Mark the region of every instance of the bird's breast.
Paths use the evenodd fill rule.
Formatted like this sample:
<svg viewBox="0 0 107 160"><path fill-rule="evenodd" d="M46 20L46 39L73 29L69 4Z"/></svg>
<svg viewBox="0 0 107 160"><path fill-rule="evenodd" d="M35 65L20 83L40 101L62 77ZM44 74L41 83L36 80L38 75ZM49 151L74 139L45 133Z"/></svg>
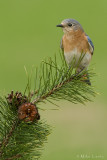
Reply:
<svg viewBox="0 0 107 160"><path fill-rule="evenodd" d="M91 56L92 57L90 53L88 52L84 53L78 52L78 51L75 47L75 49L69 52L64 52L65 59L68 65L71 65L69 64L74 63L75 68L77 65L81 66L81 69L83 67L87 67L89 64L91 60Z"/></svg>
<svg viewBox="0 0 107 160"><path fill-rule="evenodd" d="M91 55L88 42L87 40L84 31L83 33L80 31L70 34L65 34L63 37L62 42L64 51L64 55L66 60L69 65L74 58L75 60L75 64L77 64L80 59L82 53L83 55L84 53L84 56L82 60L81 59L81 63L80 65L85 67L89 65L87 64L89 64L91 59Z"/></svg>
<svg viewBox="0 0 107 160"><path fill-rule="evenodd" d="M66 53L68 53L75 50L76 47L77 52L85 52L83 53L89 52L90 53L88 41L87 40L84 31L82 34L81 31L78 31L78 32L66 34L64 35L62 41L65 54Z"/></svg>

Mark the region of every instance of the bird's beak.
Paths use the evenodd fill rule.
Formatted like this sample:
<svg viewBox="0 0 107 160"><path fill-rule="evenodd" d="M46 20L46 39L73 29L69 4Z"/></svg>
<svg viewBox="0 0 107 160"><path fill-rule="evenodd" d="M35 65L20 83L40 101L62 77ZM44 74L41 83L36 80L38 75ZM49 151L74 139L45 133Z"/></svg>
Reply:
<svg viewBox="0 0 107 160"><path fill-rule="evenodd" d="M63 27L63 25L61 24L57 25L55 26L57 27Z"/></svg>

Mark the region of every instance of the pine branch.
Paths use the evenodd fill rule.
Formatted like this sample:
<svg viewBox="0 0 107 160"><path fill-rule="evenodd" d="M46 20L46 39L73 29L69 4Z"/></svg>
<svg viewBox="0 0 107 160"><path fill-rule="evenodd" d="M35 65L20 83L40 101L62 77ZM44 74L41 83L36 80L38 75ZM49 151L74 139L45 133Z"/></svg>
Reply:
<svg viewBox="0 0 107 160"><path fill-rule="evenodd" d="M31 95L31 102L36 104L37 103L45 101L43 100L48 100L49 98L54 100L58 100L63 99L69 101L73 103L83 103L87 101L91 101L91 96L95 96L96 94L93 89L93 87L88 85L86 82L88 78L87 75L89 75L91 79L91 77L95 74L91 71L87 71L86 69L83 69L81 72L77 73L75 67L74 68L76 61L74 57L73 61L72 61L70 66L67 65L63 56L63 53L61 56L61 63L59 67L56 58L56 56L54 62L51 58L47 61L43 61L40 69L42 70L38 71L36 70L36 86L34 91ZM84 56L83 54L78 61L78 63L80 63ZM37 78L37 72L39 73ZM78 66L80 64L77 64L77 68Z"/></svg>
<svg viewBox="0 0 107 160"><path fill-rule="evenodd" d="M56 92L63 86L72 81L75 77L73 75L71 78L59 84L58 84L53 88L45 95L41 95L43 96L36 98L38 99L33 100L32 103L37 103L42 100L44 100L49 97ZM78 72L78 74L76 76L80 74Z"/></svg>
<svg viewBox="0 0 107 160"><path fill-rule="evenodd" d="M16 155L10 158L6 159L7 160L12 160L23 157L19 154Z"/></svg>
<svg viewBox="0 0 107 160"><path fill-rule="evenodd" d="M7 99L0 97L0 160L13 160L17 159L24 160L36 159L40 158L41 153L40 151L50 132L49 126L43 121L37 121L40 117L36 104L47 101L55 105L57 105L53 101L62 99L69 101L73 103L84 103L88 101L91 101L91 97L97 95L94 91L92 86L89 86L86 82L88 74L90 78L94 75L93 71L88 71L84 69L77 74L75 67L76 64L78 68L78 66L84 56L82 53L77 65L75 58L74 58L69 67L66 63L63 54L61 54L61 60L57 60L56 55L53 61L50 57L47 61L43 61L40 67L40 70L36 69L34 80L35 83L33 89L34 87L33 93L31 90L32 78L28 74L26 70L26 73L28 78L28 82L24 94L20 92L13 93L13 91L8 95ZM34 75L32 71L32 75Z"/></svg>
<svg viewBox="0 0 107 160"><path fill-rule="evenodd" d="M3 153L2 146L4 148L8 145L10 137L11 137L14 131L16 126L16 122L14 122L12 127L9 132L3 140L1 144L0 151L1 149L0 156L1 158Z"/></svg>

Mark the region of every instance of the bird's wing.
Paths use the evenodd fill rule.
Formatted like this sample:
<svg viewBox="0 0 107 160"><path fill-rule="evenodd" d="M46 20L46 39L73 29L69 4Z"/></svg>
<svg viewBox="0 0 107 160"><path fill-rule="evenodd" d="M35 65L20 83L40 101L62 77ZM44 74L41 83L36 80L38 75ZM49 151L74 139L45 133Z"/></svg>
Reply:
<svg viewBox="0 0 107 160"><path fill-rule="evenodd" d="M62 51L64 50L63 43L63 36L60 43L60 49L61 47Z"/></svg>
<svg viewBox="0 0 107 160"><path fill-rule="evenodd" d="M90 50L93 56L94 49L94 46L89 36L87 35L86 35L90 48Z"/></svg>

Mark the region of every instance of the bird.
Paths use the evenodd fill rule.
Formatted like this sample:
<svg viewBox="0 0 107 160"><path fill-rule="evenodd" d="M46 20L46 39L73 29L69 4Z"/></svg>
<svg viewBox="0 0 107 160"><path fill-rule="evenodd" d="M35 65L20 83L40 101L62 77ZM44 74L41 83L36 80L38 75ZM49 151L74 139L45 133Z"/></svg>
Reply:
<svg viewBox="0 0 107 160"><path fill-rule="evenodd" d="M84 68L88 69L88 67L92 58L94 50L94 46L93 43L90 38L85 32L82 26L77 20L73 19L66 19L62 21L61 24L56 25L56 27L61 27L64 33L64 34L61 40L60 47L64 53L64 56L67 63L70 67L70 65L74 58L75 58L75 69L77 66L77 72L81 72ZM82 53L83 55L83 57L79 63L79 60Z"/></svg>

